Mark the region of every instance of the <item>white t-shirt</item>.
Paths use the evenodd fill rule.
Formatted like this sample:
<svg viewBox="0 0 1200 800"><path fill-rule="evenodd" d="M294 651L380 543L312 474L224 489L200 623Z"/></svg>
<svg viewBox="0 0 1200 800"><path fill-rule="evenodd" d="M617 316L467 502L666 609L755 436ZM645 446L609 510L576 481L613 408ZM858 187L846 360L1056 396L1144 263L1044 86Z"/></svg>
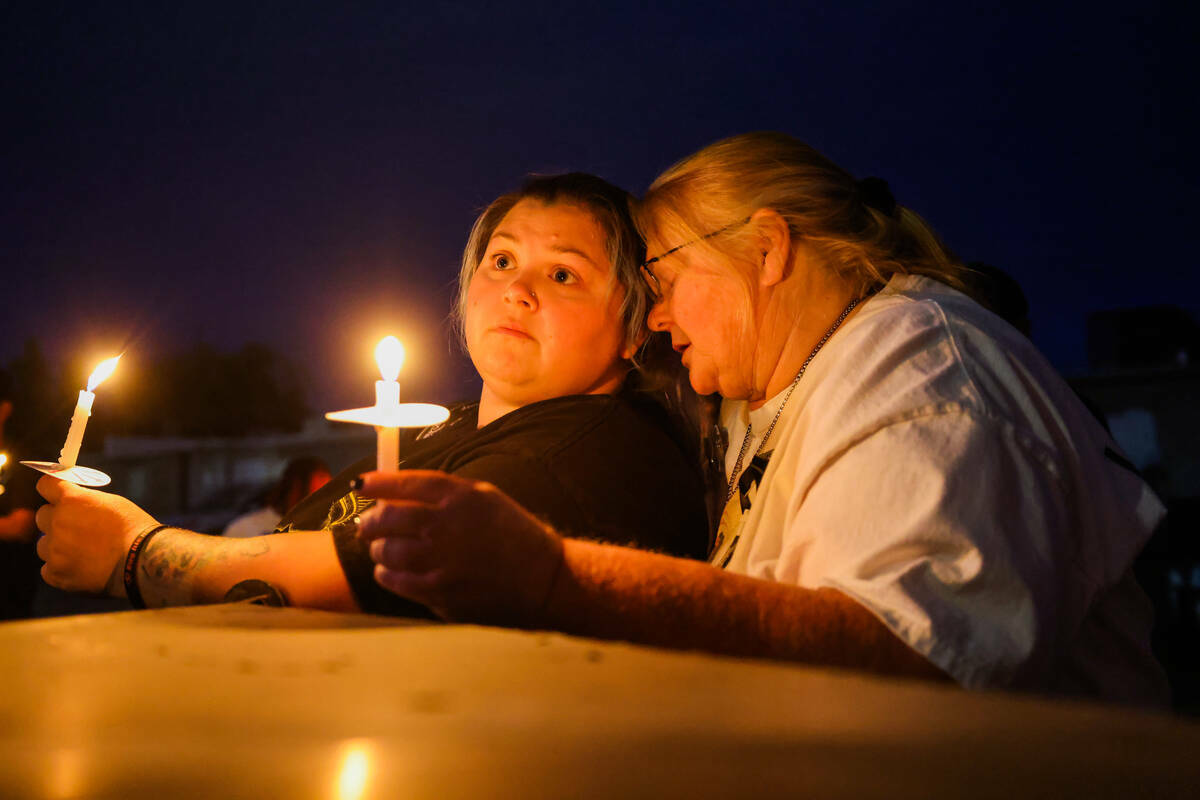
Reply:
<svg viewBox="0 0 1200 800"><path fill-rule="evenodd" d="M1025 337L963 295L928 278L898 276L851 317L813 360L785 407L765 451L771 455L743 514L736 493L714 550L713 564L751 576L810 588L835 587L868 608L906 643L967 687L1008 686L1150 704L1166 702L1166 682L1149 649L1150 607L1128 569L1164 513L1164 507L1121 455L1118 447L1068 386ZM729 436L727 471L731 471L750 421L753 434L744 459L751 460L783 397L782 393L751 413L744 401L725 401L721 417Z"/></svg>
<svg viewBox="0 0 1200 800"><path fill-rule="evenodd" d="M232 538L249 538L271 533L281 519L281 515L271 507L265 507L236 517L224 530L222 536Z"/></svg>

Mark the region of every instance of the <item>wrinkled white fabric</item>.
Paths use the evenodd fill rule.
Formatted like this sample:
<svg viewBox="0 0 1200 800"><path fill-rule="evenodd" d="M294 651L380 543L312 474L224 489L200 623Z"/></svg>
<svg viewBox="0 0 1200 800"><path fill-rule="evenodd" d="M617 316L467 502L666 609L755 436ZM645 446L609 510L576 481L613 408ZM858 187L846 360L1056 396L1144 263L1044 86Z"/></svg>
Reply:
<svg viewBox="0 0 1200 800"><path fill-rule="evenodd" d="M1059 375L1021 334L961 294L927 278L898 276L860 308L814 359L785 407L769 443L770 461L735 538L726 534L712 561L751 576L812 588L835 587L868 608L905 642L967 687L1009 686L1147 704L1166 702L1166 682L1149 649L1150 608L1128 570L1165 511L1161 503L1133 470L1121 465L1118 447ZM745 460L749 462L783 397L779 396L751 413L744 402L727 401L721 412L730 440L727 468L731 470L749 420L755 433Z"/></svg>

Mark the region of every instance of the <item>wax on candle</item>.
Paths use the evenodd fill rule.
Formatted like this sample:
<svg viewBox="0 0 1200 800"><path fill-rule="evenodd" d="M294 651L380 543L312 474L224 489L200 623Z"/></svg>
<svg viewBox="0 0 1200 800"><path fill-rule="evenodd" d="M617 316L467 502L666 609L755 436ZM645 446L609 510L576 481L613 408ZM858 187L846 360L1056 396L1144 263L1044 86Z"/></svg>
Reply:
<svg viewBox="0 0 1200 800"><path fill-rule="evenodd" d="M63 447L60 452L59 463L68 467L75 466L83 436L95 397L94 393L86 390L82 390L73 414L68 434Z"/></svg>
<svg viewBox="0 0 1200 800"><path fill-rule="evenodd" d="M74 411L66 440L60 454L59 463L67 468L75 466L82 440L95 398L94 390L113 373L121 357L119 355L101 362L89 377L87 388L81 391Z"/></svg>

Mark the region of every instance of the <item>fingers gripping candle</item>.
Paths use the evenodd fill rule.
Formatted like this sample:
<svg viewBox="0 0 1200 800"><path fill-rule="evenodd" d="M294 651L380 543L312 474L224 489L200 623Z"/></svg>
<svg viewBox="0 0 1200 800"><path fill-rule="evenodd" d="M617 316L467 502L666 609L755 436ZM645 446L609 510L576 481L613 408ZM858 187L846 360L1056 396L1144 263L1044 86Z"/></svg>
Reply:
<svg viewBox="0 0 1200 800"><path fill-rule="evenodd" d="M89 378L87 388L80 392L66 440L60 454L59 463L65 467L75 467L83 437L95 397L94 390L113 373L121 356L117 356L101 363L93 372Z"/></svg>

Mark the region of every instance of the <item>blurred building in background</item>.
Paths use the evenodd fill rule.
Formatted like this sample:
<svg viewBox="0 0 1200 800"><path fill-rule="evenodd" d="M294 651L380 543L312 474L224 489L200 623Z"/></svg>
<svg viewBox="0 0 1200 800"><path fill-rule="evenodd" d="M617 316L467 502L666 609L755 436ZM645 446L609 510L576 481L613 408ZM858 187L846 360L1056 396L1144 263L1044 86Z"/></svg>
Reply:
<svg viewBox="0 0 1200 800"><path fill-rule="evenodd" d="M275 484L288 461L303 456L317 457L327 463L335 474L353 462L374 452L376 436L370 428L334 424L318 418L311 420L297 433L221 438L154 437L107 436L102 451L81 456L81 462L106 471L114 480L107 490L129 498L161 521L199 532L218 534L231 519L260 503L264 492Z"/></svg>

